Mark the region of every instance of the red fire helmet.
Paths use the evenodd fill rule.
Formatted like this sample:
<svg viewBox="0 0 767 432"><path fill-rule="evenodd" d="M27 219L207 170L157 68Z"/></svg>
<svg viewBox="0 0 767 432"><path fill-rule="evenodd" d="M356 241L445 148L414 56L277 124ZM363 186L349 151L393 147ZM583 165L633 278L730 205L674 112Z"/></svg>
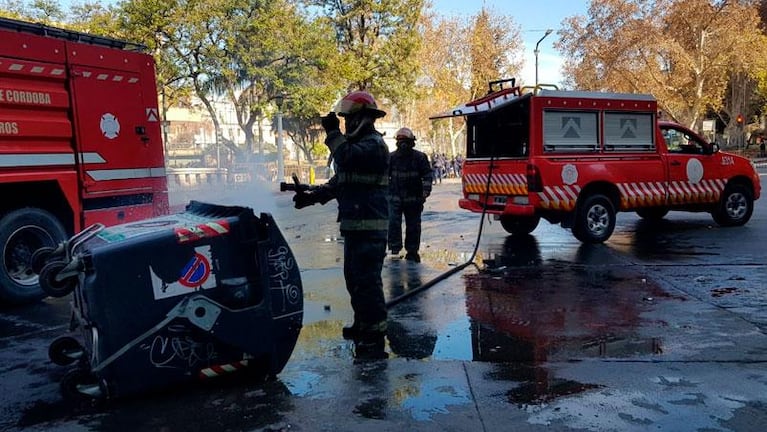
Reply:
<svg viewBox="0 0 767 432"><path fill-rule="evenodd" d="M353 91L345 96L339 101L334 110L338 116L343 117L363 111L369 111L373 113L375 118L385 117L386 112L378 109L377 104L372 95L365 91Z"/></svg>

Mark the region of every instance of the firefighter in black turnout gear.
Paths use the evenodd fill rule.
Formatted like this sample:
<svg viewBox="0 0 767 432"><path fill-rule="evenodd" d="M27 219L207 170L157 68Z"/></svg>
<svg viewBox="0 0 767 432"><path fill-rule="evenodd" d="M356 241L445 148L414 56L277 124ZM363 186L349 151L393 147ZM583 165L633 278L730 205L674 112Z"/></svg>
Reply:
<svg viewBox="0 0 767 432"><path fill-rule="evenodd" d="M390 156L389 196L390 204L390 212L388 238L388 245L393 255L398 255L402 248L402 220L404 214L405 224L405 241L406 259L411 261L420 262L419 252L421 232L421 216L426 198L431 194L433 177L431 166L425 153L414 149L416 139L413 133L409 128L403 127L396 132L395 136L397 148Z"/></svg>
<svg viewBox="0 0 767 432"><path fill-rule="evenodd" d="M355 357L363 359L387 358L388 354L384 350L387 320L387 315L381 274L386 251L388 220L388 205L387 198L389 167L389 152L381 134L373 128L375 120L387 114L378 109L375 99L368 92L356 91L345 96L328 116L322 118L322 125L326 132L326 143L336 164L336 174L325 184L303 193L297 193L294 198L296 208L302 208L319 202L323 204L334 198L338 201L338 219L341 233L344 239L344 277L354 313L354 321L352 325L343 329L343 338L355 340ZM345 136L340 131L340 123L335 113L345 118Z"/></svg>

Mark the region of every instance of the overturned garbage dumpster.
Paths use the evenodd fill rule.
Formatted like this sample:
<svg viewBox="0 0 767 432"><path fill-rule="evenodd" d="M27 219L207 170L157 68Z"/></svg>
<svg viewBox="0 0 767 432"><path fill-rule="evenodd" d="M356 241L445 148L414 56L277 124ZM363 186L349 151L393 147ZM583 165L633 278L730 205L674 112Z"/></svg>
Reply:
<svg viewBox="0 0 767 432"><path fill-rule="evenodd" d="M62 379L61 387L65 397L113 398L155 390L197 380L205 380L234 372L265 378L280 373L293 351L302 325L303 299L300 275L293 254L271 216L263 213L257 218L249 208L212 205L192 201L183 213L111 227L93 226L57 247L38 251L33 258L33 265L39 269L41 285L48 294L59 297L73 293L71 331L53 341L49 348L50 359L57 365L75 366Z"/></svg>

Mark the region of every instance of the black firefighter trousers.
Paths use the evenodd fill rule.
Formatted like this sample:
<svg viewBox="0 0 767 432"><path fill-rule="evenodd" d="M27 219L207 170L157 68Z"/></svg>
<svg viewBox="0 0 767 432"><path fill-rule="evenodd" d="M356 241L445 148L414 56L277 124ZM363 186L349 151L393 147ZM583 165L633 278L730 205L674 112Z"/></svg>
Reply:
<svg viewBox="0 0 767 432"><path fill-rule="evenodd" d="M394 254L401 250L403 245L402 238L402 227L403 215L405 222L405 240L404 245L406 252L413 253L417 253L420 247L421 233L421 217L424 207L423 201L413 201L407 202L400 199L392 199L390 202L388 242L389 248Z"/></svg>
<svg viewBox="0 0 767 432"><path fill-rule="evenodd" d="M386 327L387 313L381 275L386 252L386 231L343 231L344 245L344 276L354 312L354 323L362 333L386 333Z"/></svg>

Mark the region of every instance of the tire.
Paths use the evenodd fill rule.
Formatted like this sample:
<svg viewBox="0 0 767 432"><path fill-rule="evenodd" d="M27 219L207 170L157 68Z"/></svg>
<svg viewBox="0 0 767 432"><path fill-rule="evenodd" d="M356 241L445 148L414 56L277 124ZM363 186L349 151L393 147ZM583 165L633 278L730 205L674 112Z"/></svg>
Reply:
<svg viewBox="0 0 767 432"><path fill-rule="evenodd" d="M664 207L648 207L644 208L636 209L636 213L643 219L651 221L657 221L662 219L669 213L669 209Z"/></svg>
<svg viewBox="0 0 767 432"><path fill-rule="evenodd" d="M613 204L605 195L599 194L595 194L586 197L583 202L578 204L576 211L575 221L572 230L575 237L579 240L584 243L596 244L605 242L612 234L614 230L616 222L616 212Z"/></svg>
<svg viewBox="0 0 767 432"><path fill-rule="evenodd" d="M540 216L526 217L519 217L504 215L500 216L500 222L503 228L509 233L513 235L527 235L534 231L538 225L540 220Z"/></svg>
<svg viewBox="0 0 767 432"><path fill-rule="evenodd" d="M11 211L0 218L0 251L2 259L0 267L0 299L13 304L20 304L27 303L42 299L46 295L40 286L38 276L32 269L32 257L35 251L43 247L55 247L62 241L66 240L66 231L60 222L50 213L44 210L30 207Z"/></svg>
<svg viewBox="0 0 767 432"><path fill-rule="evenodd" d="M754 207L753 196L747 187L739 184L734 184L726 187L724 192L721 197L716 209L712 212L712 216L715 222L721 226L725 227L732 226L741 226L748 222L752 215Z"/></svg>
<svg viewBox="0 0 767 432"><path fill-rule="evenodd" d="M50 344L48 352L49 359L55 364L61 366L65 366L70 365L82 358L84 350L81 344L74 338L70 336L62 336L57 338Z"/></svg>
<svg viewBox="0 0 767 432"><path fill-rule="evenodd" d="M77 278L73 277L69 277L57 282L56 278L57 274L66 267L67 263L62 261L54 261L46 264L40 273L38 282L43 292L52 297L63 297L69 294L75 289L77 282Z"/></svg>

